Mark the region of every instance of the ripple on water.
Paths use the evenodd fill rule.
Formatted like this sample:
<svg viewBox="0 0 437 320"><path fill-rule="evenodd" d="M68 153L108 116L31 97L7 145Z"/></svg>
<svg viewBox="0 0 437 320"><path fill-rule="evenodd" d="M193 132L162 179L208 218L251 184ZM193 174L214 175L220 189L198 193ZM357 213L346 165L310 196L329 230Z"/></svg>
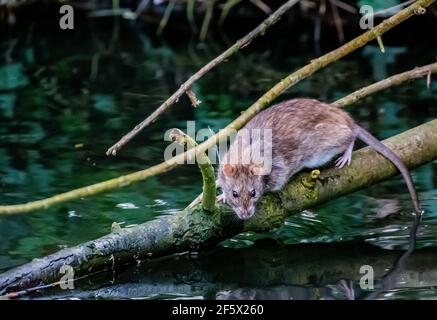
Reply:
<svg viewBox="0 0 437 320"><path fill-rule="evenodd" d="M117 208L126 209L139 209L139 207L132 203L120 203L116 205Z"/></svg>

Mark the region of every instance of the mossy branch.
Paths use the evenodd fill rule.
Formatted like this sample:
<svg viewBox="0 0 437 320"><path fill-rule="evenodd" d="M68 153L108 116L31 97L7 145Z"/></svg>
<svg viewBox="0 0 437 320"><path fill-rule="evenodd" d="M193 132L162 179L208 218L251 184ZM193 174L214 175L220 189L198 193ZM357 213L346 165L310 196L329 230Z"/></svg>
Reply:
<svg viewBox="0 0 437 320"><path fill-rule="evenodd" d="M291 74L283 79L263 95L244 112L226 127L216 134L194 148L189 150L170 159L147 169L77 189L45 199L23 204L4 206L0 206L0 214L14 214L33 211L47 208L52 205L83 197L95 195L110 190L126 186L132 183L142 181L150 177L169 171L185 161L185 159L197 156L205 152L218 143L226 140L228 136L243 126L253 117L259 112L265 108L275 99L287 89L321 69L345 56L359 48L416 14L423 14L424 8L432 4L437 0L419 0L378 25L377 26L338 48L314 60L309 64ZM183 93L191 86L187 86L182 92Z"/></svg>
<svg viewBox="0 0 437 320"><path fill-rule="evenodd" d="M6 272L0 275L0 294L51 283L58 281L64 274L60 272L63 265L70 265L78 277L126 263L137 263L139 259L145 260L160 256L189 251L196 251L212 246L243 231L263 231L282 226L287 216L376 183L396 175L398 172L391 162L370 148L364 148L353 153L353 160L350 166L342 169L333 167L317 172L304 172L299 174L279 192L266 194L261 200L255 216L251 219L242 221L234 219L234 215L226 205L218 205L212 213L206 214L200 206L172 215L162 216L155 220L130 228L121 228L110 234L95 240L70 248L64 249L44 258L36 259L24 265ZM437 159L437 119L427 123L384 141L404 162L411 169Z"/></svg>
<svg viewBox="0 0 437 320"><path fill-rule="evenodd" d="M203 191L202 206L204 210L208 211L212 211L215 209L216 193L216 182L215 178L214 169L208 156L204 153L201 153L196 159L199 168L202 176L203 184ZM178 129L173 129L170 135L171 141L176 141L180 144L187 147L187 149L196 148L197 144L194 139L184 133Z"/></svg>

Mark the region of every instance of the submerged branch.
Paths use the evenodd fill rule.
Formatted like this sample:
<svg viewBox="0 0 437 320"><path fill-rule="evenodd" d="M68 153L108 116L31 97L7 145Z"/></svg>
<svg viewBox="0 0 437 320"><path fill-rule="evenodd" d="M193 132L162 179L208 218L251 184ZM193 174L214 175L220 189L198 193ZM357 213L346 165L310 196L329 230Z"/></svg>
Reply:
<svg viewBox="0 0 437 320"><path fill-rule="evenodd" d="M333 168L322 170L313 183L302 183L308 179L308 173L300 173L279 192L266 194L261 200L254 218L243 221L235 220L233 215L226 206L220 205L209 215L198 206L192 210L188 209L170 216L164 216L152 221L130 228L119 229L115 232L98 239L70 248L65 249L46 257L38 259L0 275L0 294L55 282L61 278L60 268L64 265L69 265L74 268L76 277L119 265L180 252L195 251L215 245L223 240L245 231L265 231L281 226L286 216L295 213L376 183L389 178L397 174L397 170L390 161L369 148L364 148L353 153L352 165L343 169ZM437 119L429 122L384 141L404 162L411 169L437 159Z"/></svg>

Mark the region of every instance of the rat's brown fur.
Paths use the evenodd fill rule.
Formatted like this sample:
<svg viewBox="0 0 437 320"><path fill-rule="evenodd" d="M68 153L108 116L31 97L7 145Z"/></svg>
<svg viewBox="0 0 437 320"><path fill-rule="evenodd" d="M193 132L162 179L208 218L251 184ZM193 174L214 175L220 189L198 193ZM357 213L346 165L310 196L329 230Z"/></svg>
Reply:
<svg viewBox="0 0 437 320"><path fill-rule="evenodd" d="M221 162L218 175L218 185L222 189L225 201L229 204L240 218L246 219L252 216L255 212L256 203L265 191L275 191L280 190L290 177L304 168L312 168L321 166L330 161L336 154L345 153L336 163L340 167L350 162L353 145L356 137L360 138L392 161L400 170L406 180L414 202L415 193L408 171L397 156L363 129L355 124L352 118L344 111L340 109L313 99L293 99L273 106L261 112L248 122L244 128L251 132L255 129L272 129L272 162L271 171L260 175L255 173L260 164L252 155L254 148L264 148L263 142L258 139L248 138L239 132Z"/></svg>

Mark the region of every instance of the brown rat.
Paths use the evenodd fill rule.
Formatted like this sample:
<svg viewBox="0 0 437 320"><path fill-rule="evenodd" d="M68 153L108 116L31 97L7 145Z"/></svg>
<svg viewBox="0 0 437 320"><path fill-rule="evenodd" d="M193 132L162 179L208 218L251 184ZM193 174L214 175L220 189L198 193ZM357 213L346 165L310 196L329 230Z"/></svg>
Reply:
<svg viewBox="0 0 437 320"><path fill-rule="evenodd" d="M293 99L273 106L259 113L240 130L221 161L218 174L218 186L223 190L223 200L230 205L239 218L248 219L254 215L257 202L264 192L280 190L291 177L304 168L314 168L325 164L338 154L343 154L335 162L335 166L342 167L351 162L351 156L355 140L357 137L388 159L398 168L405 180L416 212L421 213L418 199L410 173L400 158L376 138L355 123L349 114L339 108L313 99ZM265 162L270 158L270 162L266 167Z"/></svg>

